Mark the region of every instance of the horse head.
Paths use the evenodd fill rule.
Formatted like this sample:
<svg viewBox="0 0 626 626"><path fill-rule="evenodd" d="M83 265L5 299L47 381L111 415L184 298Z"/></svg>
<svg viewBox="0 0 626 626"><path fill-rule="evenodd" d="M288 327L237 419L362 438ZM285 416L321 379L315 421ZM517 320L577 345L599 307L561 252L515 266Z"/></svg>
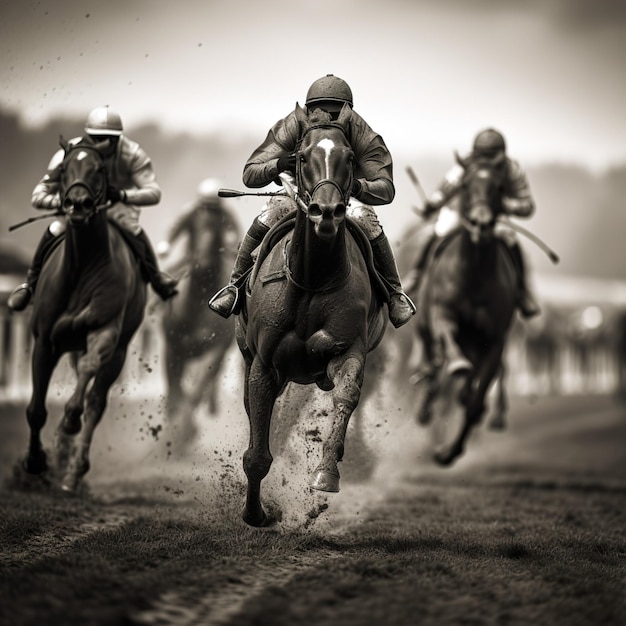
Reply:
<svg viewBox="0 0 626 626"><path fill-rule="evenodd" d="M107 178L105 166L97 145L84 142L73 145L61 138L61 145L65 151L65 154L61 168L60 190L61 202L62 207L72 225L77 226L89 223L90 219L104 206L107 189Z"/></svg>
<svg viewBox="0 0 626 626"><path fill-rule="evenodd" d="M504 152L495 157L482 159L470 158L463 159L457 154L457 161L464 169L461 190L461 208L463 222L471 237L473 242L477 243L488 240L492 237L498 215L502 213L502 197L505 179L506 164Z"/></svg>
<svg viewBox="0 0 626 626"><path fill-rule="evenodd" d="M350 108L345 104L336 121L332 120L330 114L318 109L308 114L297 104L296 117L301 125L302 133L296 161L298 192L304 201L298 204L314 227L314 231L319 238L327 240L335 237L341 224L345 222L346 210L353 182L353 152L346 136L346 125L350 115Z"/></svg>

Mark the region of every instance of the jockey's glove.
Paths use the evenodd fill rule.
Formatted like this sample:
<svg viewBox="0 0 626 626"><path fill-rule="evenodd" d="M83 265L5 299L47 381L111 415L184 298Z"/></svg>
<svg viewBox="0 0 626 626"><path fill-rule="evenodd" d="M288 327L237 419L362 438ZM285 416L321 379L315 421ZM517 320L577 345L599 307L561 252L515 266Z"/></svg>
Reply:
<svg viewBox="0 0 626 626"><path fill-rule="evenodd" d="M277 166L279 173L284 172L289 172L295 175L296 169L296 156L294 152L289 154L283 155L278 158Z"/></svg>
<svg viewBox="0 0 626 626"><path fill-rule="evenodd" d="M110 202L114 204L120 202L125 202L126 196L124 190L111 186L107 187L107 198Z"/></svg>

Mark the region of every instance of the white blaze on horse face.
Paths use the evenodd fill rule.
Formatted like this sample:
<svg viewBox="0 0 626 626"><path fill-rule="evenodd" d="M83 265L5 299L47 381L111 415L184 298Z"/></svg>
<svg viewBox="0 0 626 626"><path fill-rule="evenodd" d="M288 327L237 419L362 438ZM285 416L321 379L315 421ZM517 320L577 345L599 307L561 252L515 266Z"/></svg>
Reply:
<svg viewBox="0 0 626 626"><path fill-rule="evenodd" d="M330 161L330 154L332 150L335 146L335 143L331 139L325 138L318 142L317 146L324 150L325 154L325 163L326 167L325 178L330 178L330 174L329 170L330 166L329 159Z"/></svg>
<svg viewBox="0 0 626 626"><path fill-rule="evenodd" d="M86 151L81 151L76 157L78 161L80 161L87 157L88 155Z"/></svg>

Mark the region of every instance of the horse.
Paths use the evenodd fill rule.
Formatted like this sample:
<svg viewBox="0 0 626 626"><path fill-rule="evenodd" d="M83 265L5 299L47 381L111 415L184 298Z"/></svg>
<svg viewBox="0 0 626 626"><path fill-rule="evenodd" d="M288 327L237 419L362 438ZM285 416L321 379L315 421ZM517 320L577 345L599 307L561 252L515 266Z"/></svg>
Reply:
<svg viewBox="0 0 626 626"><path fill-rule="evenodd" d="M350 418L359 401L364 378L366 357L381 341L387 324L382 309L384 298L372 274L371 248L360 230L346 215L353 179L353 152L345 134L350 112L345 106L335 122L319 110L308 114L297 105L296 114L302 130L296 161L297 194L291 189L298 208L266 234L246 291L243 308L236 321L236 339L245 362L244 403L250 426L249 448L243 454L243 465L247 480L247 495L242 517L247 524L258 527L273 523L261 505L261 482L268 473L273 460L269 446L271 417L275 403L289 382L304 385L314 384L332 395L334 409L331 432L323 443L322 459L311 477L311 488L329 492L339 492L339 463L343 457L345 436Z"/></svg>
<svg viewBox="0 0 626 626"><path fill-rule="evenodd" d="M146 300L146 286L138 263L119 229L107 219L107 173L97 145L83 141L72 145L61 138L61 146L66 151L61 168L60 189L61 207L67 223L66 232L44 263L38 282L31 321L34 344L32 355L32 393L26 412L30 433L28 452L21 465L27 473L42 476L49 468L41 436L47 417L46 398L51 377L62 355L70 353L76 376L75 390L65 405L63 417L58 426L56 444L57 464L56 471L62 475L61 489L75 493L90 466L89 453L94 431L105 411L109 390L123 368L129 343L142 322Z"/></svg>
<svg viewBox="0 0 626 626"><path fill-rule="evenodd" d="M204 307L208 297L227 281L229 276L228 259L235 256L240 236L238 224L223 206L215 203L196 207L175 224L169 234L170 242L186 233L186 252L176 268L183 271L178 286L179 295L163 305L161 324L164 341L164 358L166 385L166 414L171 424L178 419L181 425L183 443L189 441L194 434L193 413L202 402L207 402L209 413L215 415L218 409L218 376L226 355L234 341L235 333L234 319L213 315ZM190 386L183 385L185 378L193 366L199 374Z"/></svg>
<svg viewBox="0 0 626 626"><path fill-rule="evenodd" d="M463 453L467 439L473 427L479 423L486 409L485 402L490 386L504 374L503 353L516 308L518 283L515 265L504 240L496 234L497 217L504 213L501 200L504 175L502 159L471 162L456 156L464 171L460 193L460 224L453 232L439 240L429 256L428 266L417 294L416 332L423 346L423 361L420 368L419 383L422 389L418 403L418 421L426 425L434 417L435 441L434 460L442 466L448 466Z"/></svg>

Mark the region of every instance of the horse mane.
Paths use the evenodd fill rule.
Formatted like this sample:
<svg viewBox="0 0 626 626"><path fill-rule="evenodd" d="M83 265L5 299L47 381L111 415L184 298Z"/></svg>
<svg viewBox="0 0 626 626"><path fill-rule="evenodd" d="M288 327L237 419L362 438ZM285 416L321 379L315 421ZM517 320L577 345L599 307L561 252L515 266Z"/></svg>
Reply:
<svg viewBox="0 0 626 626"><path fill-rule="evenodd" d="M330 113L320 108L316 108L311 112L309 114L309 122L312 124L323 124L333 122L332 117Z"/></svg>

